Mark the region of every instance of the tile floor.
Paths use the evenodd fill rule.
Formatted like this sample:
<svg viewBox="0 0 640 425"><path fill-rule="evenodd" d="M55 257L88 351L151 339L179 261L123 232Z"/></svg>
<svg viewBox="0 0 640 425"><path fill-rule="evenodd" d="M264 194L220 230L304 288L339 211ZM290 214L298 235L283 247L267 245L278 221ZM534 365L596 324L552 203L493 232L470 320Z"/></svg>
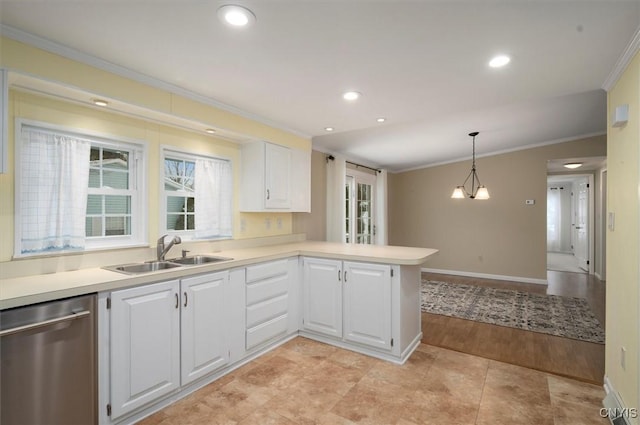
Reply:
<svg viewBox="0 0 640 425"><path fill-rule="evenodd" d="M349 424L406 425L434 424L443 425L483 424L582 425L607 425L609 421L598 416L604 392L601 387L470 355L422 344L405 365L400 366L303 338L297 337L280 347L142 421L139 425L193 425L197 424L286 425L300 424L343 425Z"/></svg>

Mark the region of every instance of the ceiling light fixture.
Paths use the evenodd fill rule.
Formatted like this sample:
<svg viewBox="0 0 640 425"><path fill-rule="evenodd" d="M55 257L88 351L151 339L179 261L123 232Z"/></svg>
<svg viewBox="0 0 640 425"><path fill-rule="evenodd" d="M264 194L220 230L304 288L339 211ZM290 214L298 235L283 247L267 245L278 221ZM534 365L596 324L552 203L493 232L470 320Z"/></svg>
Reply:
<svg viewBox="0 0 640 425"><path fill-rule="evenodd" d="M332 127L325 127L325 131L329 132L334 131L334 128Z"/></svg>
<svg viewBox="0 0 640 425"><path fill-rule="evenodd" d="M224 23L236 27L246 27L252 25L256 20L255 14L248 9L244 7L236 5L222 5L217 12L218 18Z"/></svg>
<svg viewBox="0 0 640 425"><path fill-rule="evenodd" d="M92 99L92 101L96 106L100 106L103 107L108 105L108 101L100 99Z"/></svg>
<svg viewBox="0 0 640 425"><path fill-rule="evenodd" d="M579 162L578 162L575 162L571 163L566 163L565 162L564 167L570 169L575 169L580 167L584 164Z"/></svg>
<svg viewBox="0 0 640 425"><path fill-rule="evenodd" d="M343 98L346 100L351 101L358 100L361 95L362 94L356 91L348 91L343 94Z"/></svg>
<svg viewBox="0 0 640 425"><path fill-rule="evenodd" d="M503 55L498 55L491 59L489 63L489 66L495 68L503 67L503 66L507 65L510 61L511 60L509 56Z"/></svg>
<svg viewBox="0 0 640 425"><path fill-rule="evenodd" d="M455 188L452 194L451 198L458 199L462 199L466 197L473 199L485 200L490 198L487 188L483 185L482 186L476 171L475 156L475 138L480 132L473 132L468 134L473 138L472 168L470 172L462 185ZM470 177L471 179L471 191L467 191L465 186ZM477 188L476 185L476 180L477 182Z"/></svg>
<svg viewBox="0 0 640 425"><path fill-rule="evenodd" d="M386 118L382 117L379 118L378 117L376 121L379 123L382 123L386 121Z"/></svg>
<svg viewBox="0 0 640 425"><path fill-rule="evenodd" d="M216 130L211 128L207 128L206 130L205 128L205 132L209 134L213 134L216 133Z"/></svg>

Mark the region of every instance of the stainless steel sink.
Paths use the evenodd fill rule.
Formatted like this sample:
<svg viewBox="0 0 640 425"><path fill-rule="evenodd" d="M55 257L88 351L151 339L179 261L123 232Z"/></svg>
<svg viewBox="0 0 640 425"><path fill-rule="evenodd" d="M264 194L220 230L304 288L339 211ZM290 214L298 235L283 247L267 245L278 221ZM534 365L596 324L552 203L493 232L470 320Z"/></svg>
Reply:
<svg viewBox="0 0 640 425"><path fill-rule="evenodd" d="M129 274L139 274L152 272L162 270L170 269L180 267L180 264L176 264L171 262L165 261L151 261L153 262L136 263L112 266L108 267L104 267L105 269L122 273Z"/></svg>
<svg viewBox="0 0 640 425"><path fill-rule="evenodd" d="M190 256L177 258L168 260L169 262L181 265L196 265L212 263L220 262L225 261L232 260L233 258L222 257L202 255L196 255Z"/></svg>

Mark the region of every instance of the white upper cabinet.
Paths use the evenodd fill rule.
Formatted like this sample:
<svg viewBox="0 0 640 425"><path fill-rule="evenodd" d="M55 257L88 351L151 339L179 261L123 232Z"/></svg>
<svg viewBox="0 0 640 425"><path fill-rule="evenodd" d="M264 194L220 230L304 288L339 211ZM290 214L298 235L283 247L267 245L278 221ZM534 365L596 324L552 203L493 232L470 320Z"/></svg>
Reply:
<svg viewBox="0 0 640 425"><path fill-rule="evenodd" d="M286 147L267 142L259 141L247 143L242 146L242 160L240 206L240 211L253 212L310 212L310 152Z"/></svg>

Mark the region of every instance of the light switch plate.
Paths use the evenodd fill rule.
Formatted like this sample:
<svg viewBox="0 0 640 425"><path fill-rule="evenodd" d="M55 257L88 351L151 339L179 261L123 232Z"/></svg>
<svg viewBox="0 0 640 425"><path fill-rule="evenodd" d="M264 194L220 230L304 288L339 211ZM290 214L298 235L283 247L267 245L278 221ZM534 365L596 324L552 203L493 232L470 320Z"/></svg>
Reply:
<svg viewBox="0 0 640 425"><path fill-rule="evenodd" d="M535 200L531 199L525 201L526 205L533 205L535 204Z"/></svg>

